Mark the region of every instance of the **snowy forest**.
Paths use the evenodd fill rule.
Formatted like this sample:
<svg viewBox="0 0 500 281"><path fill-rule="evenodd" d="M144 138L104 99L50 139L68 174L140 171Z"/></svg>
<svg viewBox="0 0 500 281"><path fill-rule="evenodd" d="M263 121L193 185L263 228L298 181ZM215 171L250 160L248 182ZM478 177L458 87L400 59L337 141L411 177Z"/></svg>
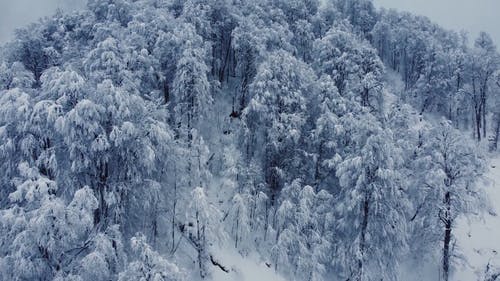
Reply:
<svg viewBox="0 0 500 281"><path fill-rule="evenodd" d="M89 0L85 10L69 13L60 12L16 31L15 39L0 48L0 280L115 281L267 280L257 274L269 274L272 281L358 281L463 280L454 273L470 259L457 242L457 222L461 217L480 216L491 208L484 189L490 159L497 149L500 135L500 56L493 40L486 32L472 39L466 34L444 29L423 16L375 7L371 0ZM500 281L500 264L487 263L476 271L476 281ZM255 277L244 275L245 265L234 265L232 260L253 261Z"/></svg>

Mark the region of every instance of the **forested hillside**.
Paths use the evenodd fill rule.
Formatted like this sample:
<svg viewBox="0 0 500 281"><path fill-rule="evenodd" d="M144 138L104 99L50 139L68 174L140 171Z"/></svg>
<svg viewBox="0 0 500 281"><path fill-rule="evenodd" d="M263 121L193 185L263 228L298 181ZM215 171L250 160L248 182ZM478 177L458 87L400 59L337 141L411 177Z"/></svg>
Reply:
<svg viewBox="0 0 500 281"><path fill-rule="evenodd" d="M478 183L487 169L488 151L496 151L500 134L500 58L493 40L485 32L475 38L443 29L426 18L390 10L376 10L370 0L89 0L87 9L73 14L58 13L17 31L15 39L0 50L0 280L152 281L217 280L214 276L235 274L239 269L226 264L220 251L233 251L243 259L254 257L288 281L340 280L348 281L411 280L413 275L438 264L429 274L435 280L454 280L454 269L468 259L456 244L456 221L463 216L480 214L488 204ZM500 275L490 263L484 269L492 281Z"/></svg>

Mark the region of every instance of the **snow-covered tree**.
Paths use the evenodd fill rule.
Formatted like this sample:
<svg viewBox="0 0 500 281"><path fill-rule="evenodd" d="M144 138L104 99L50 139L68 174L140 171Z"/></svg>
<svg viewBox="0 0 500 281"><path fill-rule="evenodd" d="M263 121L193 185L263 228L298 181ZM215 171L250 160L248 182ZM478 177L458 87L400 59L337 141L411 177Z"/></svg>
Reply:
<svg viewBox="0 0 500 281"><path fill-rule="evenodd" d="M487 106L489 101L490 89L490 81L494 73L500 65L500 59L496 51L496 47L491 38L487 33L482 32L476 40L470 58L470 64L471 86L469 95L472 100L475 132L477 140L481 140L482 138L486 138L487 126Z"/></svg>
<svg viewBox="0 0 500 281"><path fill-rule="evenodd" d="M192 142L192 128L199 128L199 122L202 118L207 116L206 113L213 101L210 90L210 85L208 81L207 74L209 70L204 61L206 49L195 45L189 41L185 43L185 48L177 64L177 69L175 78L173 82L175 106L175 116L177 125L182 131L183 137Z"/></svg>
<svg viewBox="0 0 500 281"><path fill-rule="evenodd" d="M116 86L126 86L129 90L137 88L137 85L133 85L133 79L130 72L127 68L124 57L126 50L122 42L111 36L98 43L95 49L91 50L88 54L84 64L85 70L87 73L97 84L107 79L111 80Z"/></svg>
<svg viewBox="0 0 500 281"><path fill-rule="evenodd" d="M30 89L34 85L35 81L32 73L26 69L24 65L20 62L13 62L9 67L4 61L0 66L0 89L6 90L15 88L26 89Z"/></svg>
<svg viewBox="0 0 500 281"><path fill-rule="evenodd" d="M397 266L400 255L404 253L407 246L406 221L404 209L408 205L405 194L405 187L399 170L402 164L401 153L398 147L394 145L393 136L391 130L374 127L372 132L365 136L366 138L358 143L361 147L355 152L347 156L338 166L337 173L341 189L337 196L338 202L335 207L338 217L337 234L340 238L337 248L337 258L335 262L339 264L345 277L355 280L369 280L375 276L390 280L395 279L394 270Z"/></svg>
<svg viewBox="0 0 500 281"><path fill-rule="evenodd" d="M323 275L327 264L331 262L326 256L331 251L329 237L322 235L322 210L316 207L321 206L321 202L311 186L303 186L300 180L295 180L291 184L286 186L282 191L282 201L276 213L276 241L271 250L271 255L273 259L274 268L279 271L288 274L295 280L323 280Z"/></svg>
<svg viewBox="0 0 500 281"><path fill-rule="evenodd" d="M178 280L208 278L214 268L232 277L238 270L217 256L221 248L239 253L245 258L259 258L289 280L314 281L336 278L346 280L398 280L402 263L418 266L442 256L442 273L447 273L454 260L455 221L481 205L475 184L483 170L483 155L466 137L472 129L476 138L483 140L492 128L492 148L496 147L500 130L498 53L491 37L482 32L472 46L465 35L443 29L427 18L393 10L375 10L372 0L88 0L87 8L70 13L58 12L16 32L14 41L0 47L0 280ZM452 123L438 123L440 117L450 119Z"/></svg>
<svg viewBox="0 0 500 281"><path fill-rule="evenodd" d="M334 79L336 87L341 95L360 102L362 106L378 108L381 99L382 81L382 75L384 70L384 66L377 55L375 50L365 42L359 39L351 33L342 29L349 29L346 27L333 27L324 37L315 41L314 46L314 55L316 62L316 71L320 74L325 74L329 75Z"/></svg>
<svg viewBox="0 0 500 281"><path fill-rule="evenodd" d="M265 50L265 43L263 34L260 33L264 32L256 26L253 18L249 17L245 17L241 21L238 27L236 27L232 33L234 54L236 61L236 74L240 79L240 83L239 96L234 97L235 101L233 101L233 109L238 116L241 112L247 105L249 101L249 87L253 78L255 77L260 59Z"/></svg>
<svg viewBox="0 0 500 281"><path fill-rule="evenodd" d="M292 172L299 153L298 146L301 140L307 116L306 98L314 89L314 75L309 67L296 59L286 52L281 51L270 54L268 58L260 67L256 77L251 86L252 99L243 116L247 130L247 143L251 150L264 146L262 157L263 168L266 175L266 182L270 189L272 199L283 186L288 173ZM255 153L253 150L248 152Z"/></svg>
<svg viewBox="0 0 500 281"><path fill-rule="evenodd" d="M139 234L139 236L131 238L131 245L133 250L137 253L138 259L128 264L125 270L119 274L118 281L131 281L135 280L152 281L180 281L185 280L184 273L178 267L167 260L154 250L151 246L147 244L145 236Z"/></svg>
<svg viewBox="0 0 500 281"><path fill-rule="evenodd" d="M244 198L248 196L243 196L237 193L232 200L232 205L228 215L228 219L231 225L231 233L232 233L236 248L241 247L241 243L242 244L248 241L250 234L250 227L248 207L248 199ZM242 247L248 247L246 244Z"/></svg>
<svg viewBox="0 0 500 281"><path fill-rule="evenodd" d="M220 215L218 210L209 202L206 194L204 188L198 187L191 192L192 197L189 204L186 215L187 225L186 233L190 242L197 253L197 261L200 277L203 278L207 277L209 273L209 269L207 267L207 263L210 259L210 245L217 242L221 239L219 227Z"/></svg>
<svg viewBox="0 0 500 281"><path fill-rule="evenodd" d="M9 199L15 204L10 208L2 211L2 245L4 245L4 266L9 266L1 270L2 278L13 279L27 279L50 280L60 271L70 268L72 262L89 246L88 241L92 238L93 222L93 213L97 206L97 200L90 189L86 187L76 191L71 202L67 204L61 199L55 196L57 189L56 183L39 174L36 168L29 167L26 163L22 163L19 168L22 178L18 179L17 190L9 195Z"/></svg>
<svg viewBox="0 0 500 281"><path fill-rule="evenodd" d="M312 132L312 145L315 151L314 178L314 183L317 190L330 186L335 175L335 168L341 159L340 152L342 144L339 141L339 136L342 132L343 128L340 119L347 111L346 101L340 96L333 80L329 76L325 75L319 79L317 103L315 126Z"/></svg>
<svg viewBox="0 0 500 281"><path fill-rule="evenodd" d="M453 231L455 227L455 221L458 216L472 212L473 208L477 208L481 196L472 179L476 179L483 173L484 163L481 156L477 151L473 143L456 131L448 121L443 121L431 130L424 145L427 152L422 156L423 168L423 174L419 175L425 179L424 185L429 187L428 192L432 193L426 200L431 200L431 204L427 203L419 216L423 216L427 225L427 231L438 231L440 238L433 243L442 243L442 276L445 281L449 279L453 254Z"/></svg>
<svg viewBox="0 0 500 281"><path fill-rule="evenodd" d="M41 78L43 95L44 98L57 101L58 104L65 107L66 111L72 108L78 103L78 101L84 98L86 87L84 78L77 72L71 69L62 69L55 67L44 72Z"/></svg>

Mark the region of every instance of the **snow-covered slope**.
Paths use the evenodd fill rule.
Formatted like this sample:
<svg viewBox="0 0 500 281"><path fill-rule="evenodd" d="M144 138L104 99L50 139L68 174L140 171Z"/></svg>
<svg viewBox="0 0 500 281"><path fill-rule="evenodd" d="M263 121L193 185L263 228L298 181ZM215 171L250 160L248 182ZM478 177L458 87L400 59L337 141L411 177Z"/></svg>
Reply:
<svg viewBox="0 0 500 281"><path fill-rule="evenodd" d="M268 267L263 261L259 261L258 255L250 255L247 257L243 257L235 251L230 249L225 249L217 252L217 257L220 259L219 262L227 267L228 274L221 270L214 270L212 278L213 281L286 281L282 276L277 275L273 269Z"/></svg>
<svg viewBox="0 0 500 281"><path fill-rule="evenodd" d="M461 218L458 222L456 235L457 237L457 245L459 252L466 258L462 265L458 265L455 273L454 280L459 281L486 280L491 281L496 279L491 277L500 273L500 207L498 204L500 201L500 157L496 157L491 162L484 189L486 197L491 205L486 208L485 214L470 218Z"/></svg>

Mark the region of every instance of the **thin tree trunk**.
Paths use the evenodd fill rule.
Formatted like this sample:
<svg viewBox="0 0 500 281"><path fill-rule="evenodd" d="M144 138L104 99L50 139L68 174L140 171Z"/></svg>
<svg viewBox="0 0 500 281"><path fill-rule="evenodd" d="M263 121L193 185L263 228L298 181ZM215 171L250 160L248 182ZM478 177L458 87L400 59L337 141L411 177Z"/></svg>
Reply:
<svg viewBox="0 0 500 281"><path fill-rule="evenodd" d="M228 46L224 60L222 67L219 73L219 81L221 84L224 80L224 75L226 71L226 68L228 63L231 47L232 41L232 37L230 37L229 40Z"/></svg>
<svg viewBox="0 0 500 281"><path fill-rule="evenodd" d="M323 144L324 142L322 141L319 146L318 151L318 156L315 165L315 173L314 177L315 185L315 191L317 192L319 191L320 179L320 170L321 162L323 158L322 154L323 148Z"/></svg>
<svg viewBox="0 0 500 281"><path fill-rule="evenodd" d="M493 149L496 151L498 148L498 143L500 132L500 116L498 116L497 115L496 120L497 118L495 127L494 138Z"/></svg>
<svg viewBox="0 0 500 281"><path fill-rule="evenodd" d="M236 220L235 239L235 246L236 250L238 248L239 232L239 214L240 210L238 208L238 211L236 215L237 219Z"/></svg>
<svg viewBox="0 0 500 281"><path fill-rule="evenodd" d="M477 138L478 142L480 142L482 138L481 135L481 113L479 112L477 112L475 116L476 121L475 119Z"/></svg>
<svg viewBox="0 0 500 281"><path fill-rule="evenodd" d="M487 125L486 110L486 96L487 95L483 94L482 101L482 110L483 132L483 138L486 138Z"/></svg>
<svg viewBox="0 0 500 281"><path fill-rule="evenodd" d="M360 256L358 259L358 274L355 280L358 281L362 281L363 273L363 267L364 257L366 245L366 233L368 224L369 214L369 204L370 204L368 196L366 196L363 205L362 210L362 214L361 235L359 245L360 252Z"/></svg>
<svg viewBox="0 0 500 281"><path fill-rule="evenodd" d="M487 124L487 120L486 116L487 112L486 112L488 88L489 73L488 71L481 87L481 98L482 108L483 128L483 138L486 138Z"/></svg>
<svg viewBox="0 0 500 281"><path fill-rule="evenodd" d="M166 80L163 84L164 103L167 104L169 102L170 98L169 86Z"/></svg>
<svg viewBox="0 0 500 281"><path fill-rule="evenodd" d="M200 276L203 280L205 277L205 273L203 261L203 255L205 244L202 242L204 242L204 238L202 234L203 233L204 235L204 230L200 229L200 223L199 214L197 210L196 214L197 232L197 245L198 259L198 263L200 272Z"/></svg>
<svg viewBox="0 0 500 281"><path fill-rule="evenodd" d="M99 203L99 207L96 214L94 218L94 225L100 224L101 229L105 229L107 224L106 220L108 216L108 207L105 199L108 174L108 163L101 163L100 166L101 166L100 170L99 181L97 185L97 190Z"/></svg>
<svg viewBox="0 0 500 281"><path fill-rule="evenodd" d="M174 197L173 208L171 225L172 229L171 235L172 241L172 252L176 251L175 250L175 232L176 228L175 224L176 216L177 194L177 169L178 168L174 167Z"/></svg>
<svg viewBox="0 0 500 281"><path fill-rule="evenodd" d="M443 244L443 281L449 281L450 257L450 245L452 232L450 215L451 209L451 196L449 191L445 195L445 199L444 201L446 209L446 213L443 220L445 227L445 232Z"/></svg>

